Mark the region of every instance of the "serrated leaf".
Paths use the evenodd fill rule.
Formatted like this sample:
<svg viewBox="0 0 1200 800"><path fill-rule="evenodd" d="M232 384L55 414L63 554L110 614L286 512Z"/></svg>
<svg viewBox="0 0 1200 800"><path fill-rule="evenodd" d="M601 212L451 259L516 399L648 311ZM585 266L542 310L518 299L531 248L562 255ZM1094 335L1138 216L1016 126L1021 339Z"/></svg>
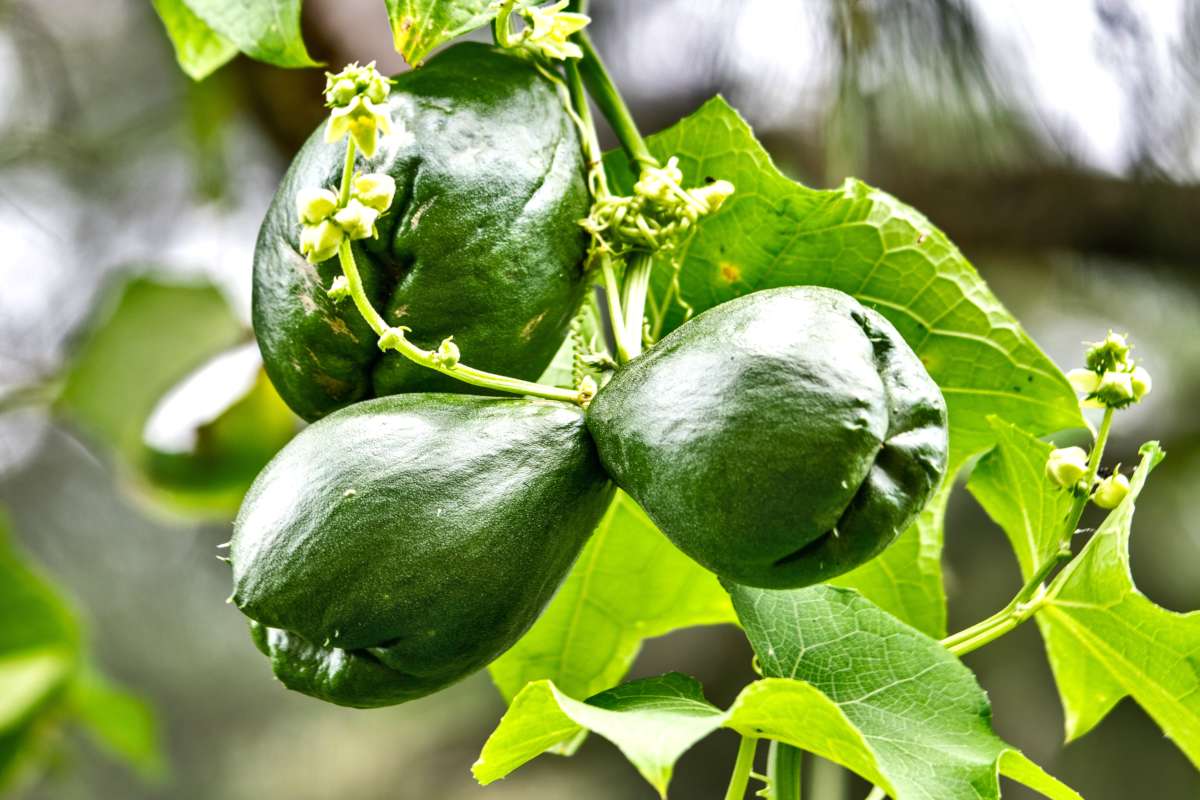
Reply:
<svg viewBox="0 0 1200 800"><path fill-rule="evenodd" d="M644 640L682 627L735 621L729 599L714 576L678 551L653 525L632 499L620 492L549 607L524 637L488 668L504 699L511 700L527 683L548 678L568 697L587 698L618 683L629 669Z"/></svg>
<svg viewBox="0 0 1200 800"><path fill-rule="evenodd" d="M491 22L497 14L497 4L489 0L385 0L395 48L412 67L419 67L430 52L443 43L470 32Z"/></svg>
<svg viewBox="0 0 1200 800"><path fill-rule="evenodd" d="M791 181L776 169L744 120L719 96L669 129L648 138L649 150L661 160L676 154L687 185L701 184L709 177L729 179L737 190L718 213L702 221L682 256L681 293L698 312L748 292L782 285L813 284L843 290L887 316L919 355L947 398L950 419L951 475L966 458L991 447L995 439L986 419L992 413L1039 434L1083 425L1075 394L1058 368L1047 358L996 298L958 249L920 213L881 191L851 178L835 190L815 190ZM616 186L627 193L633 183L628 161L616 152L605 156ZM670 277L661 265L655 272L655 294L660 303L666 296ZM680 306L667 302L665 331L683 320Z"/></svg>
<svg viewBox="0 0 1200 800"><path fill-rule="evenodd" d="M1181 614L1158 607L1135 588L1130 570L1128 546L1136 500L1150 472L1163 459L1163 451L1153 442L1142 447L1142 459L1132 479L1129 495L1105 520L1082 551L1051 583L1050 600L1037 615L1064 708L1068 741L1088 733L1124 696L1131 696L1200 769L1200 611Z"/></svg>
<svg viewBox="0 0 1200 800"><path fill-rule="evenodd" d="M233 58L238 52L237 46L216 32L186 6L183 0L152 0L153 6L164 25L174 48L177 60L182 70L194 80L200 81Z"/></svg>
<svg viewBox="0 0 1200 800"><path fill-rule="evenodd" d="M942 576L941 557L944 534L945 511L953 483L948 477L945 484L936 492L918 518L882 554L852 571L828 583L855 589L884 610L930 636L940 638L946 634L946 597Z"/></svg>
<svg viewBox="0 0 1200 800"><path fill-rule="evenodd" d="M189 9L207 25L221 36L231 42L242 52L254 59L282 67L309 67L318 65L307 52L300 28L301 0L183 0Z"/></svg>
<svg viewBox="0 0 1200 800"><path fill-rule="evenodd" d="M765 729L769 736L839 762L882 787L892 798L999 798L999 773L1031 782L1033 773L1022 759L1003 756L1012 749L992 731L990 703L971 672L938 642L880 610L856 592L824 585L785 592L734 586L732 601L767 678L789 678L792 682L771 682L741 703L742 724ZM1068 788L1045 775L1044 787L1053 787L1051 797L1078 797ZM813 717L821 720L819 729L813 730ZM822 706L820 697L838 710Z"/></svg>
<svg viewBox="0 0 1200 800"><path fill-rule="evenodd" d="M1053 446L993 416L989 419L998 445L976 465L966 486L992 519L1003 529L1016 555L1022 576L1027 580L1057 552L1073 502L1071 493L1057 485L1047 476L1045 466Z"/></svg>
<svg viewBox="0 0 1200 800"><path fill-rule="evenodd" d="M648 782L665 798L674 764L687 749L723 724L727 715L708 702L699 683L684 674L674 673L623 684L582 702L570 698L549 681L537 681L526 686L516 698L483 749L471 771L482 785L498 779L540 754L577 738L585 729L596 733L615 744Z"/></svg>

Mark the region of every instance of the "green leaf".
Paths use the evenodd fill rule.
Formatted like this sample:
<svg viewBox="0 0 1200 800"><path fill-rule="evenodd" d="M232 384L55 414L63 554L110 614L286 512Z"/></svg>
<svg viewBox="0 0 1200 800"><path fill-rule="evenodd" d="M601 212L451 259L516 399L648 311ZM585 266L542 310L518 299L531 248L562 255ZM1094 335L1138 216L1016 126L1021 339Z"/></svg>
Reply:
<svg viewBox="0 0 1200 800"><path fill-rule="evenodd" d="M767 735L843 764L886 790L892 798L999 798L999 773L1017 780L1033 781L1031 765L1003 754L1013 750L992 731L990 703L969 669L933 639L895 619L852 591L825 586L789 591L763 590L737 586L732 587L733 603L766 677L792 680L763 682L752 694L741 697L731 712L735 727L744 732L758 728ZM1077 797L1074 792L1045 775L1050 797Z"/></svg>
<svg viewBox="0 0 1200 800"><path fill-rule="evenodd" d="M189 9L215 32L232 43L242 52L254 59L282 67L309 67L319 65L308 54L302 37L300 24L301 0L184 0Z"/></svg>
<svg viewBox="0 0 1200 800"><path fill-rule="evenodd" d="M708 176L733 181L737 191L716 214L704 220L682 255L681 296L699 312L748 292L782 285L815 284L843 290L886 316L914 348L945 394L949 409L952 475L967 457L993 446L995 439L986 417L994 413L1036 434L1083 426L1075 393L1057 367L1047 358L996 298L956 247L920 213L883 192L851 179L835 190L814 190L791 181L776 169L744 120L722 98L716 98L674 126L648 139L651 152L661 159L677 154L686 185L701 184ZM628 192L633 181L628 162L618 152L605 156L617 187ZM660 266L655 275L656 304L662 302L669 284L668 270ZM680 306L667 301L665 331L683 320Z"/></svg>
<svg viewBox="0 0 1200 800"><path fill-rule="evenodd" d="M412 67L419 67L430 52L442 44L490 23L497 14L497 5L490 0L385 0L395 48Z"/></svg>
<svg viewBox="0 0 1200 800"><path fill-rule="evenodd" d="M1057 485L1047 476L1045 466L1053 446L998 418L989 419L998 445L982 459L973 470L967 487L987 513L1005 532L1017 557L1022 576L1028 581L1042 565L1056 555L1073 502L1071 493Z"/></svg>
<svg viewBox="0 0 1200 800"><path fill-rule="evenodd" d="M619 493L580 556L574 568L547 609L523 639L490 666L492 677L504 698L510 701L529 681L552 679L560 691L570 697L587 698L618 683L628 670L645 639L662 635L678 628L735 621L729 599L714 576L678 551L652 524L641 509L623 493Z"/></svg>
<svg viewBox="0 0 1200 800"><path fill-rule="evenodd" d="M141 699L114 685L94 669L87 669L82 672L71 688L69 703L76 721L83 726L104 749L131 766L147 781L158 782L166 777L167 771L160 744L157 721L151 708Z"/></svg>
<svg viewBox="0 0 1200 800"><path fill-rule="evenodd" d="M944 535L945 510L953 484L949 477L916 520L879 556L829 583L855 589L884 610L931 637L940 638L946 635L946 597L942 577L941 555Z"/></svg>
<svg viewBox="0 0 1200 800"><path fill-rule="evenodd" d="M531 683L516 697L494 734L489 738L471 771L482 785L497 780L538 755L577 738L584 729L592 731L613 742L661 796L665 797L675 761L691 746L724 723L726 715L707 701L698 682L688 676L674 673L627 683L583 701L574 700L546 680Z"/></svg>
<svg viewBox="0 0 1200 800"><path fill-rule="evenodd" d="M219 292L211 286L172 285L140 277L116 288L100 306L101 310L84 333L72 363L68 367L58 409L94 438L116 448L130 463L137 464L142 452L142 430L159 397L210 356L233 345L246 334Z"/></svg>
<svg viewBox="0 0 1200 800"><path fill-rule="evenodd" d="M197 81L201 80L229 61L239 51L234 44L217 33L189 9L182 0L152 0L153 6L164 25L174 48L179 65L188 76Z"/></svg>
<svg viewBox="0 0 1200 800"><path fill-rule="evenodd" d="M1132 477L1129 495L1105 520L1081 552L1051 583L1049 603L1037 614L1065 711L1067 739L1071 740L1087 733L1124 697L1130 695L1200 769L1200 610L1182 615L1157 606L1135 588L1130 570L1128 546L1136 500L1149 474L1164 456L1155 442L1142 446L1142 461Z"/></svg>

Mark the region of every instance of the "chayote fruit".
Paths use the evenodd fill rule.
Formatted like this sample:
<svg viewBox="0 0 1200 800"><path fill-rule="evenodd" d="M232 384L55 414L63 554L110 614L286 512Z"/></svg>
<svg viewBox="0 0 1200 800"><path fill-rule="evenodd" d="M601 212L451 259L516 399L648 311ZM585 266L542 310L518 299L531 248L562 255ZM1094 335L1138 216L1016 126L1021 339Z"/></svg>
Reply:
<svg viewBox="0 0 1200 800"><path fill-rule="evenodd" d="M475 42L450 47L423 67L398 76L387 104L394 131L380 140L374 157L358 162L361 172L385 172L396 180L396 194L390 211L378 220L378 238L354 242L354 252L369 298L390 325L411 327L410 340L430 350L452 334L465 362L473 367L525 379L536 379L551 360L587 287L581 264L586 242L578 221L589 213L583 159L576 131L554 86L528 62ZM413 391L481 391L391 353L380 353L375 335L348 298L334 302L325 293L341 270L336 257L313 267L300 255L296 192L301 189L339 186L346 144L326 144L323 125L300 150L281 184L260 230L254 264L253 321L267 371L283 399L299 415L311 421L362 398Z"/></svg>
<svg viewBox="0 0 1200 800"><path fill-rule="evenodd" d="M354 404L310 426L289 443L264 470L247 495L237 519L230 552L234 582L233 602L253 621L253 639L271 659L275 674L288 687L343 706L369 707L399 703L432 693L478 670L514 644L540 614L609 504L614 489L599 462L579 408L549 401L409 393Z"/></svg>
<svg viewBox="0 0 1200 800"><path fill-rule="evenodd" d="M946 469L948 440L945 402L918 358L886 319L839 291L815 287L789 287L753 293L709 310L677 329L645 354L618 371L592 402L586 417L603 463L620 487L633 496L678 548L725 579L756 587L789 588L820 582L856 567L881 552L923 507Z"/></svg>

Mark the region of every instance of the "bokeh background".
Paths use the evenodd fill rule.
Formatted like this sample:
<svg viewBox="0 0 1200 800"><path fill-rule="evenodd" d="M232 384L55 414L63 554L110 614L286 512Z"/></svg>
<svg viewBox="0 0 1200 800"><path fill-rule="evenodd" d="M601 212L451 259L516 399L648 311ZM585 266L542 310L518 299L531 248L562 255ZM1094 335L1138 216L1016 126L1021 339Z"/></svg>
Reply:
<svg viewBox="0 0 1200 800"><path fill-rule="evenodd" d="M504 708L484 674L432 698L388 710L356 713L282 691L227 604L228 569L214 558L246 474L296 425L256 377L248 320L251 254L257 226L290 155L322 116L320 71L287 71L239 59L199 85L182 76L151 5L140 0L0 0L0 504L19 552L57 585L83 623L89 660L114 682L142 699L156 720L166 769L142 752L140 772L113 759L109 750L145 751L144 742L90 736L74 724L47 729L11 791L27 798L311 799L650 798L653 793L611 746L594 737L573 760L546 756L487 790L475 786L468 769ZM747 116L782 169L811 186L831 186L854 174L920 208L958 244L1036 339L1065 369L1078 364L1082 342L1113 328L1129 332L1155 379L1155 394L1119 418L1111 456L1130 464L1141 441L1158 437L1170 454L1142 496L1132 545L1135 580L1154 601L1174 610L1200 609L1200 420L1195 399L1200 386L1200 3L1193 0L593 0L594 36L646 132L657 131L719 91ZM1128 699L1086 739L1063 747L1061 712L1033 625L967 658L992 698L997 730L1091 800L1200 797L1200 776ZM949 512L946 561L952 631L1004 605L1020 582L1004 538L961 491ZM674 669L695 674L722 705L751 677L749 651L736 630L711 627L650 641L634 669L639 676ZM399 72L380 0L306 0L304 26L311 53L330 63L373 59ZM728 777L737 737L724 731L697 746L678 766L673 798L718 798ZM826 763L807 770L816 800L862 797L867 787ZM184 390L162 394L207 361Z"/></svg>

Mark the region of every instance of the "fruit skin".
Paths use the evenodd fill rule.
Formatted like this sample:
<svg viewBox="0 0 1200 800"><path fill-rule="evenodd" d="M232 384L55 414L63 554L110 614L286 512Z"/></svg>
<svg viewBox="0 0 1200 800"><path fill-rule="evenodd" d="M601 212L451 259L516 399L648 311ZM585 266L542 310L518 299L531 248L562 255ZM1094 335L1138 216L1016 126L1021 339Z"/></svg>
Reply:
<svg viewBox="0 0 1200 800"><path fill-rule="evenodd" d="M368 707L399 703L434 692L478 670L514 644L542 611L605 511L615 490L599 463L579 408L549 401L476 397L446 394L404 394L354 404L314 424L290 442L265 469L250 490L237 519L230 552L234 582L233 603L255 622L252 633L281 681L290 688L342 705Z"/></svg>
<svg viewBox="0 0 1200 800"><path fill-rule="evenodd" d="M645 354L618 371L592 402L586 417L605 468L680 549L725 579L760 588L790 588L820 582L858 566L881 552L923 507L945 472L948 444L945 400L919 360L888 321L842 292L818 287L788 287L757 292L712 308L675 330Z"/></svg>
<svg viewBox="0 0 1200 800"><path fill-rule="evenodd" d="M394 121L392 134L381 138L374 158L359 160L359 171L390 174L398 185L391 209L378 221L379 238L354 242L353 248L369 299L391 325L411 327L410 340L430 350L452 334L465 362L473 367L525 379L536 379L551 360L587 287L582 264L586 241L578 222L590 208L577 132L553 86L528 62L475 42L448 48L425 66L398 76L386 105ZM481 391L409 361L396 353L380 354L376 336L348 299L336 303L325 293L341 270L336 257L312 266L299 253L300 224L294 202L297 190L339 186L346 144L325 144L323 124L300 150L281 184L261 227L255 255L252 318L268 374L283 398L296 413L310 421L360 399L405 391Z"/></svg>

